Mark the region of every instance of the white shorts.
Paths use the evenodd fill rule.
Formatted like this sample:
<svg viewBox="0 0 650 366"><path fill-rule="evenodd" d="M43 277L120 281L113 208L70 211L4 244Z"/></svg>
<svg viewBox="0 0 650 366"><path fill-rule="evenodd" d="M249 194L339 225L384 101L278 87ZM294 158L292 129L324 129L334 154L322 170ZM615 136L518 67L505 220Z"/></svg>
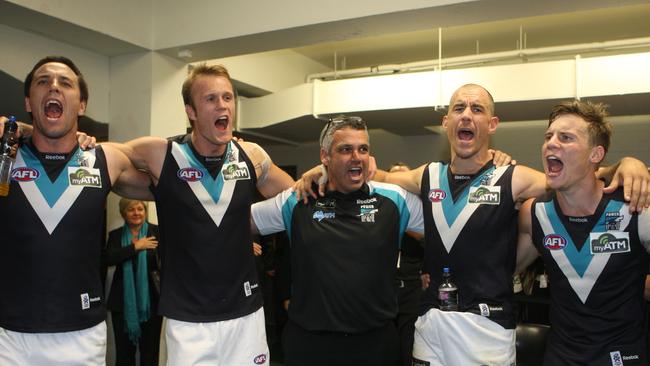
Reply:
<svg viewBox="0 0 650 366"><path fill-rule="evenodd" d="M444 312L434 308L418 318L415 324L413 359L429 362L430 366L477 366L481 365L498 366L509 366L516 364L515 329L506 329L497 323L477 314L462 312ZM415 360L413 365L420 365Z"/></svg>
<svg viewBox="0 0 650 366"><path fill-rule="evenodd" d="M185 322L168 318L165 332L167 348L167 366L201 366L222 366L269 365L269 349L266 341L264 311L262 307L255 312L240 318L216 322L202 323Z"/></svg>
<svg viewBox="0 0 650 366"><path fill-rule="evenodd" d="M9 366L106 366L107 325L105 321L93 327L77 331L50 333L30 333L16 332L0 328L0 365Z"/></svg>

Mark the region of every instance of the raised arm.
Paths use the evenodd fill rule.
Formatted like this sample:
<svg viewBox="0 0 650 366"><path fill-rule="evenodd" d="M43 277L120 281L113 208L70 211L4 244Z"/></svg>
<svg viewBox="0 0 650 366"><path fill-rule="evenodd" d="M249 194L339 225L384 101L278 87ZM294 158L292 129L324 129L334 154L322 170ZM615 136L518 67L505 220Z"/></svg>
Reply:
<svg viewBox="0 0 650 366"><path fill-rule="evenodd" d="M526 200L520 209L518 222L519 228L517 251L517 258L515 275L522 272L537 258L539 254L533 243L532 236L532 223L531 212L533 199Z"/></svg>

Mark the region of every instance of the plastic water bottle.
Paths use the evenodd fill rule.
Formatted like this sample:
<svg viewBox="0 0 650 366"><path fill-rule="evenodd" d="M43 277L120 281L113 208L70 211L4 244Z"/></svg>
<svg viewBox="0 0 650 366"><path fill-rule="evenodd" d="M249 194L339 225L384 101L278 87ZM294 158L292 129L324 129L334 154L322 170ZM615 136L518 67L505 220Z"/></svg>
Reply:
<svg viewBox="0 0 650 366"><path fill-rule="evenodd" d="M15 117L11 116L7 122L5 122L3 135L0 141L0 196L7 196L9 193L11 174L14 162L14 157L12 153L12 147L17 142L16 135L18 127Z"/></svg>
<svg viewBox="0 0 650 366"><path fill-rule="evenodd" d="M445 311L458 311L458 289L456 285L452 282L451 277L451 273L449 268L445 267L443 270L442 280L438 288L438 294L439 306L440 310Z"/></svg>

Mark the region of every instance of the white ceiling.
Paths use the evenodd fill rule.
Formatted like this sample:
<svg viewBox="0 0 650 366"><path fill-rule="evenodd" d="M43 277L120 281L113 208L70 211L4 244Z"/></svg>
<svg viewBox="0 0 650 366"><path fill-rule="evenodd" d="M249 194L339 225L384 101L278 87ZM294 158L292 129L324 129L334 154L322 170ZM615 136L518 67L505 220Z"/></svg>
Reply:
<svg viewBox="0 0 650 366"><path fill-rule="evenodd" d="M526 48L536 48L646 37L650 36L650 2L645 4L512 19L448 27L442 28L442 58L477 54L477 44L479 53L488 53L515 50L519 45L521 29ZM389 34L374 37L358 38L335 42L329 42L296 48L292 49L333 69L336 53L338 69L342 69L345 57L345 68L355 68L386 64L397 64L438 58L438 28L412 32Z"/></svg>

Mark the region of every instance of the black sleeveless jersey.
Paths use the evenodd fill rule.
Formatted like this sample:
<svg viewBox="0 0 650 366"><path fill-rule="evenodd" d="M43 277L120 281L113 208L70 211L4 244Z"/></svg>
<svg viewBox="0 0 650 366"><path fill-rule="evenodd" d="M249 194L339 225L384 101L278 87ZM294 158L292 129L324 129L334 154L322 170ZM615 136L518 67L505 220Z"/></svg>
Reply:
<svg viewBox="0 0 650 366"><path fill-rule="evenodd" d="M443 268L449 267L458 290L459 310L476 313L487 317L508 329L515 328L512 281L515 265L517 222L511 182L514 166L496 168L490 160L476 175L469 177L455 189L451 183L454 178L447 164L433 162L427 166L423 174L421 195L425 226L425 254L423 272L430 274L431 282L422 299L422 313L433 307L438 307L437 289L441 281Z"/></svg>
<svg viewBox="0 0 650 366"><path fill-rule="evenodd" d="M639 228L638 221L640 216L630 214L628 205L624 203L622 188L612 194L604 194L593 216L584 217L565 217L553 196L535 202L532 209L533 241L544 261L550 282L551 307L550 311L551 331L545 357L545 365L647 365L646 351L645 304L643 297L645 279L648 267L649 227ZM644 231L646 239L641 243L639 231ZM640 215L649 215L646 211Z"/></svg>
<svg viewBox="0 0 650 366"><path fill-rule="evenodd" d="M69 154L40 154L29 142L18 150L12 176L9 196L0 198L0 229L2 253L0 263L0 327L15 331L32 333L73 331L92 327L105 319L105 310L100 272L101 264L101 251L105 236L105 207L106 197L111 187L105 156L101 147L84 152L77 148Z"/></svg>
<svg viewBox="0 0 650 366"><path fill-rule="evenodd" d="M190 135L169 142L158 185L154 188L161 240L160 252L162 261L161 278L161 295L159 309L161 314L172 319L191 322L211 322L237 318L251 313L260 308L262 301L253 254L250 227L250 209L256 188L256 174L252 163L238 144L234 142L229 143L225 154L221 159L200 157L191 146ZM215 165L206 163L212 160L219 160Z"/></svg>

